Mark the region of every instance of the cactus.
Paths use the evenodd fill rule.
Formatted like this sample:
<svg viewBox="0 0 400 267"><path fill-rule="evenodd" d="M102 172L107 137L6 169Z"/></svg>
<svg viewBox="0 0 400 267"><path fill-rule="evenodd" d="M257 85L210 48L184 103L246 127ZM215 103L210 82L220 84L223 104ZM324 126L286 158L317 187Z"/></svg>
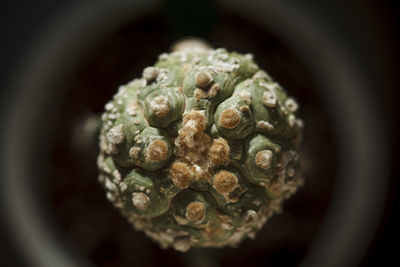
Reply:
<svg viewBox="0 0 400 267"><path fill-rule="evenodd" d="M302 182L298 174L298 151L303 121L295 116L298 106L294 99L287 96L282 87L256 65L251 54L241 54L223 49L213 49L199 42L185 41L175 46L174 52L161 54L155 65L144 69L142 77L120 87L118 93L105 105L100 136L100 152L98 158L99 180L105 188L107 197L135 229L142 230L163 248L172 247L180 251L186 251L192 247L213 247L236 246L247 237L254 238L256 233L272 215L281 211L282 202L295 192Z"/></svg>

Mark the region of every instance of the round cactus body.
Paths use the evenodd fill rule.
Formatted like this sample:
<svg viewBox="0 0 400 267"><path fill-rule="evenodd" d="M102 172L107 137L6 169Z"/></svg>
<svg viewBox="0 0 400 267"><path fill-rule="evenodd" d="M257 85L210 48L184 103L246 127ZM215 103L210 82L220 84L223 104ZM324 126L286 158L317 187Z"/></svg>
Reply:
<svg viewBox="0 0 400 267"><path fill-rule="evenodd" d="M259 69L250 54L244 55L222 49L212 49L202 44L186 42L176 46L174 52L161 54L155 65L144 69L142 77L120 87L118 93L105 105L100 136L100 153L98 157L99 179L107 191L107 197L135 229L141 230L164 248L171 247L184 252L193 247L211 247L234 246L247 237L253 238L270 216L280 211L283 200L293 194L302 182L297 170L298 152L302 123L295 115L299 105L264 71Z"/></svg>

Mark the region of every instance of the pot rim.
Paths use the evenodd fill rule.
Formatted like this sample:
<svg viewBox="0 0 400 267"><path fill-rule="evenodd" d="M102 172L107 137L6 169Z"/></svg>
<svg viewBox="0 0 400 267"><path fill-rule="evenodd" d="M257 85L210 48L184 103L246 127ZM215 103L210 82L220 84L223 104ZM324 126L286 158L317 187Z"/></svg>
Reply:
<svg viewBox="0 0 400 267"><path fill-rule="evenodd" d="M388 148L383 117L372 94L364 94L373 91L371 84L343 41L329 29L322 19L299 5L278 1L261 1L251 0L241 1L221 0L221 5L258 23L284 40L293 51L310 66L322 91L323 100L331 116L334 120L332 128L338 141L339 168L332 201L321 229L310 251L303 262L303 266L348 266L357 264L365 253L371 241L382 213L387 184ZM40 120L40 112L45 111L41 108L50 99L56 103L62 96L53 99L55 93L50 86L60 74L54 67L59 62L68 62L61 68L64 73L80 62L69 59L66 51L77 50L84 58L84 51L123 23L159 6L159 1L153 0L141 1L98 1L75 6L66 12L47 32L44 36L40 36L30 51L22 58L24 59L8 87L8 92L12 92L12 96L4 104L4 134L2 141L1 161L3 174L2 195L2 206L9 232L26 259L34 266L86 266L90 264L76 255L61 241L56 229L50 226L40 210L29 184L32 167L29 163L29 156L23 153L30 147L29 141L35 138L49 138L50 132L43 136L36 136L32 133L39 132L34 122ZM33 102L37 108L33 113L25 109ZM27 77L23 81L18 77Z"/></svg>

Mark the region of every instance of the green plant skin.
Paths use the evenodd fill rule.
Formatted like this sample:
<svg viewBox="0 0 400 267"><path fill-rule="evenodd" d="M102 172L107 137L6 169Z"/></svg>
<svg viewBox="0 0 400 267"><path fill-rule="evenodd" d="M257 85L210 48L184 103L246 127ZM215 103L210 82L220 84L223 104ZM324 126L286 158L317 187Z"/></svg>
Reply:
<svg viewBox="0 0 400 267"><path fill-rule="evenodd" d="M254 238L255 234L273 214L280 212L283 201L293 194L302 183L298 169L298 152L302 126L302 121L296 117L297 105L293 99L288 97L283 88L258 67L250 55L244 55L222 49L208 49L202 48L162 54L154 66L144 70L143 77L119 88L119 92L107 103L102 119L98 164L100 173L99 179L107 192L108 199L135 228L143 231L163 248L172 247L180 251L186 251L191 247L213 247L236 246L247 237ZM174 163L184 164L179 173L174 175ZM190 119L193 114L204 119L204 128L199 127L201 120Z"/></svg>

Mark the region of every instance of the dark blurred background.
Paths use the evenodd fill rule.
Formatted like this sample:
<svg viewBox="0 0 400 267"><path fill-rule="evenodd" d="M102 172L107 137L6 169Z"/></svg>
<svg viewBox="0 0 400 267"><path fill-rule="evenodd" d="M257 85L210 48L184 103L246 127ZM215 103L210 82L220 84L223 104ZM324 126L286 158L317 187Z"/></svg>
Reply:
<svg viewBox="0 0 400 267"><path fill-rule="evenodd" d="M108 35L99 39L98 44L80 56L78 67L66 77L58 78L60 87L64 92L58 100L57 120L46 148L45 169L39 184L40 200L49 211L46 218L53 223L69 248L73 249L75 254L88 260L98 266L186 266L191 265L188 257L201 257L207 253L217 260L200 262L196 266L237 266L245 264L249 266L298 266L311 247L331 203L339 157L335 135L330 127L332 118L325 106L316 79L307 63L275 32L268 31L248 17L238 15L230 10L221 8L218 1L192 1L172 0L163 2L154 9L110 31ZM225 47L229 50L253 53L258 64L265 69L299 101L306 124L303 150L306 186L285 204L285 212L268 222L255 241L245 241L239 249L200 250L186 256L170 250L161 250L140 233L133 231L106 200L102 190L96 181L97 170L95 164L97 145L94 141L81 150L75 148L71 138L80 122L87 116L101 112L105 102L115 93L117 87L139 76L143 67L153 64L158 54L167 50L172 42L189 35L203 37L216 47ZM397 232L399 204L397 174L399 121L397 114L399 94L399 41L398 37L400 10L394 1L319 1L315 0L297 4L317 15L338 35L362 66L366 66L366 74L374 77L379 71L373 91L364 93L373 95L385 122L383 142L389 146L388 157L390 168L382 180L388 181L384 207L374 235L367 245L368 249L357 264L361 266L380 266L385 262L398 262L396 251ZM56 22L65 18L65 11L83 3L79 1L27 1L17 0L1 2L0 17L1 42L0 49L0 63L1 103L8 103L0 107L2 115L11 111L14 99L20 97L19 92L9 90L8 86L23 67L25 56L35 51L35 47L50 28L61 33ZM0 255L2 266L30 266L29 260L24 257L4 223L0 227ZM65 58L77 56L69 53L77 49L72 46L70 51L65 51ZM0 216L0 222L7 222L4 211ZM64 67L64 61L59 61L60 69ZM45 44L51 53L52 44Z"/></svg>

